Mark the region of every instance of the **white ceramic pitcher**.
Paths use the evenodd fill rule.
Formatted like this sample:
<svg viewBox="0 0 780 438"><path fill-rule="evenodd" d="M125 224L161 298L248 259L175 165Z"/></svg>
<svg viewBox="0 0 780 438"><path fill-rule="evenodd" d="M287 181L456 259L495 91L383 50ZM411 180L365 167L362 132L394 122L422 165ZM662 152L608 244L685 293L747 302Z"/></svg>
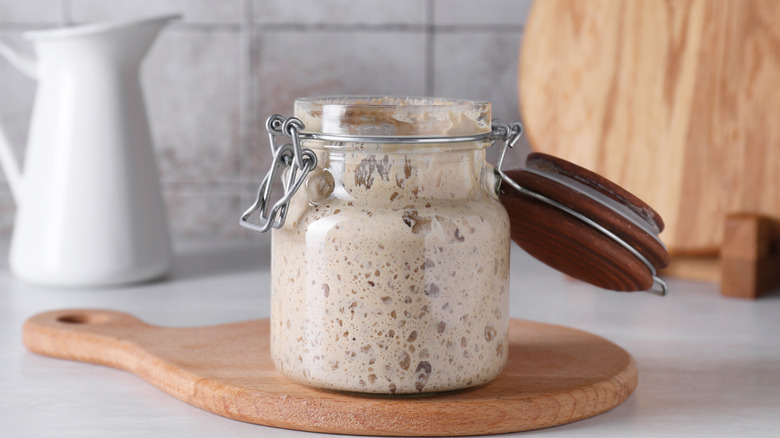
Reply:
<svg viewBox="0 0 780 438"><path fill-rule="evenodd" d="M37 60L0 45L0 53L23 72L38 80L38 84L25 158L25 169L22 173L4 133L0 129L0 160L17 206L16 216L10 250L10 267L15 276L32 282L60 286L103 286L141 281L163 276L172 264L168 227L139 77L141 61L163 26L176 16L164 16L134 21L96 24L25 33L24 37L33 43Z"/></svg>

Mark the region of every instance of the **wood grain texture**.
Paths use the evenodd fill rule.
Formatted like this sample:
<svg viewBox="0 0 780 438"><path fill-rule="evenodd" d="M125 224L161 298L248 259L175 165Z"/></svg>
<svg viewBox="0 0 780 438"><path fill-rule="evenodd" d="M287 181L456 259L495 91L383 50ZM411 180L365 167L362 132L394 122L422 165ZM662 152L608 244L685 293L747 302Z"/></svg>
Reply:
<svg viewBox="0 0 780 438"><path fill-rule="evenodd" d="M570 328L520 320L511 320L509 360L504 372L491 383L473 389L423 396L371 396L318 390L295 383L281 376L273 367L269 353L269 320L257 320L217 326L189 328L168 328L149 325L127 314L105 310L64 310L43 313L30 318L22 327L25 347L38 354L116 367L135 374L180 400L225 417L270 426L318 432L373 435L429 436L493 434L541 428L571 422L598 414L617 406L631 394L637 383L637 370L633 358L619 347L600 337Z"/></svg>
<svg viewBox="0 0 780 438"><path fill-rule="evenodd" d="M669 254L657 235L664 227L664 221L651 207L629 192L603 177L563 159L534 151L527 157L525 169L504 170L503 175L507 180L500 188L499 197L510 216L512 240L537 259L570 276L603 288L619 291L648 291L654 286L654 272L668 265ZM622 246L618 239L634 250L636 255ZM572 211L584 217L576 217ZM640 258L647 260L647 266Z"/></svg>
<svg viewBox="0 0 780 438"><path fill-rule="evenodd" d="M754 299L758 297L763 293L780 286L780 221L772 218L748 214L731 215L726 219L724 241L721 253L720 267L721 281L721 294L725 296Z"/></svg>
<svg viewBox="0 0 780 438"><path fill-rule="evenodd" d="M667 226L662 236L672 254L716 254L722 243L725 217L730 213L751 212L780 218L780 121L780 2L772 0L677 0L673 1L547 0L535 2L525 29L519 73L519 92L525 127L533 149L561 157L600 173L651 204L663 217Z"/></svg>
<svg viewBox="0 0 780 438"><path fill-rule="evenodd" d="M705 256L699 255L678 255L672 258L670 264L660 272L662 276L666 276L682 278L692 280L716 283L720 282L721 276L720 259L718 253Z"/></svg>
<svg viewBox="0 0 780 438"><path fill-rule="evenodd" d="M621 291L642 291L650 289L653 285L652 274L645 265L628 251L597 230L565 212L525 195L516 192L507 185L503 185L500 198L510 217L512 240L537 259L554 268L572 277L606 289ZM582 204L583 198L565 187L556 184L540 176L518 169L505 171L506 175L523 187L553 199L589 217L600 208Z"/></svg>
<svg viewBox="0 0 780 438"><path fill-rule="evenodd" d="M653 285L653 278L646 266L629 252L593 228L573 217L540 201L526 197L517 197L510 204L504 202L510 217L513 241L535 258L555 269L575 278L605 289L627 292L649 290Z"/></svg>

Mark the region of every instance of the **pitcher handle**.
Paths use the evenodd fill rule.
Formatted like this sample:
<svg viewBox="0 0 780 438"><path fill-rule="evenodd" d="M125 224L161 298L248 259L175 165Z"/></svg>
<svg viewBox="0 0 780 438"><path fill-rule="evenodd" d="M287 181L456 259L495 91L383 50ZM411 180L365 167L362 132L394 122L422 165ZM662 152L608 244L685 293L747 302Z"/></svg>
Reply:
<svg viewBox="0 0 780 438"><path fill-rule="evenodd" d="M26 75L34 79L37 79L37 65L36 61L32 56L16 51L3 42L0 42L0 55L8 60L13 66Z"/></svg>
<svg viewBox="0 0 780 438"><path fill-rule="evenodd" d="M0 125L0 163L6 176L12 196L18 205L22 197L20 191L20 186L22 177L19 163L15 155L4 129ZM0 41L0 56L6 58L9 62L23 73L35 80L37 77L37 67L35 59L28 55L20 53Z"/></svg>

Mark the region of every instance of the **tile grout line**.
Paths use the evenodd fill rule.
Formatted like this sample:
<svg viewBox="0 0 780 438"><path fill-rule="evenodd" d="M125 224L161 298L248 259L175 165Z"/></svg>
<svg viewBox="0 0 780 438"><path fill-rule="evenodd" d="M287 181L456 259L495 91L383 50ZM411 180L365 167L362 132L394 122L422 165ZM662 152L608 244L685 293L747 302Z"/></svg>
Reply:
<svg viewBox="0 0 780 438"><path fill-rule="evenodd" d="M424 57L425 65L424 70L424 94L431 97L435 91L434 73L435 61L435 39L434 12L434 0L427 0L425 10L425 39L424 48L425 52Z"/></svg>
<svg viewBox="0 0 780 438"><path fill-rule="evenodd" d="M59 16L59 27L65 27L73 25L72 14L72 0L58 0Z"/></svg>
<svg viewBox="0 0 780 438"><path fill-rule="evenodd" d="M400 24L375 25L353 24L311 24L277 23L270 24L254 23L214 23L192 22L175 22L170 24L165 28L180 31L230 31L241 32L245 27L251 30L257 29L267 32L305 33L314 32L358 32L367 33L386 32L409 33L427 33L432 31L437 33L522 33L525 25L483 25L455 24L451 25L439 24L406 25ZM58 20L53 22L10 22L0 21L0 30L21 30L34 29L53 25L68 26L86 23L73 21L71 11L67 8L62 6ZM70 0L60 0L60 5L70 5Z"/></svg>
<svg viewBox="0 0 780 438"><path fill-rule="evenodd" d="M268 32L306 33L313 32L363 32L367 33L384 32L413 33L425 33L432 29L439 33L457 33L461 32L490 33L515 33L524 31L524 25L504 24L437 24L433 23L415 24L390 23L386 24L372 24L302 23L215 23L193 22L170 23L169 27L180 30L195 31L222 30L231 30L238 31L244 26Z"/></svg>
<svg viewBox="0 0 780 438"><path fill-rule="evenodd" d="M254 168L253 164L254 148L257 142L257 134L254 125L257 118L258 107L255 103L255 81L253 80L256 52L255 48L256 42L255 34L256 26L253 13L252 0L242 0L242 11L243 15L241 33L242 46L241 55L242 59L241 78L242 125L244 130L242 138L239 197L239 212L235 215L237 219L255 200L254 195L260 180L253 175ZM242 228L236 220L237 235L252 241L262 240L263 236L259 233ZM245 190L251 185L252 190Z"/></svg>
<svg viewBox="0 0 780 438"><path fill-rule="evenodd" d="M37 30L44 29L60 25L59 24L59 21L49 22L4 22L0 21L0 32L22 32L30 30Z"/></svg>
<svg viewBox="0 0 780 438"><path fill-rule="evenodd" d="M252 27L253 21L252 0L241 0L241 14L239 68L240 72L239 83L240 105L240 136L239 165L239 179L240 184L239 201L241 206L248 205L249 200L244 198L247 196L243 188L251 178L251 169L246 168L251 161L251 148L253 136L252 129L252 122L254 114L254 108L252 94L253 89L251 80L253 64L253 48Z"/></svg>

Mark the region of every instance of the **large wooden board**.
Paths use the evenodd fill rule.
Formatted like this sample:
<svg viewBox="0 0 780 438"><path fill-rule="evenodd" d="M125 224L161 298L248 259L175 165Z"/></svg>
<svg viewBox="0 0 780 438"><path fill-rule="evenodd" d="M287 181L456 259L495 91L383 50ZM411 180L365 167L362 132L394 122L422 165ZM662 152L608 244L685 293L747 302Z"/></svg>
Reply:
<svg viewBox="0 0 780 438"><path fill-rule="evenodd" d="M519 92L525 126L532 148L570 160L609 178L655 207L668 226L661 236L673 254L715 253L721 245L725 218L729 213L752 212L780 218L780 25L780 2L774 0L656 1L604 0L547 0L535 2L525 29L519 75Z"/></svg>
<svg viewBox="0 0 780 438"><path fill-rule="evenodd" d="M637 383L637 370L633 358L621 348L598 336L566 327L512 319L510 326L509 361L503 373L491 383L472 389L432 395L404 396L370 396L317 390L287 380L274 369L269 353L269 320L257 320L217 326L188 328L169 328L149 325L127 314L104 310L63 310L40 314L29 319L23 326L24 345L32 351L44 355L110 366L134 373L180 400L228 418L270 426L320 432L372 435L403 435L412 436L493 434L549 427L596 415L617 406L631 394ZM103 403L123 403L119 400L107 400Z"/></svg>

